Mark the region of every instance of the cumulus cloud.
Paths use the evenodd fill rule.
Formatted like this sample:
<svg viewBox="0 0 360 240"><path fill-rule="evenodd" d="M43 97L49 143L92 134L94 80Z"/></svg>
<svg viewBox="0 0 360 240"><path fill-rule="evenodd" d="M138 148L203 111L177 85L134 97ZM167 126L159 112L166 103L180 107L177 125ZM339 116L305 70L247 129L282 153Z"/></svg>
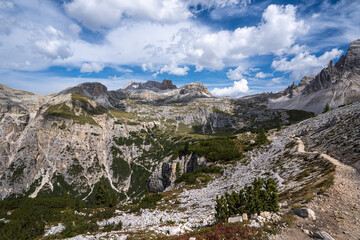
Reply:
<svg viewBox="0 0 360 240"><path fill-rule="evenodd" d="M228 78L232 80L239 80L243 78L244 78L243 74L247 74L247 72L245 68L241 66L239 66L235 69L229 69L229 70L226 75L227 75Z"/></svg>
<svg viewBox="0 0 360 240"><path fill-rule="evenodd" d="M218 70L222 69L227 65L238 62L240 60L250 56L267 54L271 53L279 55L291 49L298 35L306 33L308 29L302 20L296 20L296 8L292 5L281 6L277 5L269 5L263 13L261 22L258 26L238 28L233 31L224 30L218 32L205 34L197 37L190 42L189 47L185 48L189 59L193 59L196 64Z"/></svg>
<svg viewBox="0 0 360 240"><path fill-rule="evenodd" d="M257 78L261 78L261 79L273 76L273 74L271 73L267 73L260 72L256 73L255 77Z"/></svg>
<svg viewBox="0 0 360 240"><path fill-rule="evenodd" d="M94 0L73 0L74 1L65 4L65 9L68 15L78 20L86 27L92 30L97 31L101 29L101 28L114 27L119 25L121 20L126 17L133 17L139 19L149 20L163 22L175 22L189 18L192 14L188 11L187 6L182 0L150 0L146 1L140 0L104 0L100 1Z"/></svg>
<svg viewBox="0 0 360 240"><path fill-rule="evenodd" d="M322 56L317 57L308 53L307 51L299 54L290 60L287 60L287 58L282 58L278 60L274 60L271 65L275 70L280 71L287 72L291 72L290 78L293 80L299 80L304 76L313 74L319 72L320 70L328 65L329 61L340 56L343 52L343 51L335 48L330 51L326 51Z"/></svg>
<svg viewBox="0 0 360 240"><path fill-rule="evenodd" d="M227 96L238 97L248 92L249 90L248 84L247 80L243 79L239 80L241 81L235 81L231 87L219 88L214 88L214 89L210 91L213 95L223 97Z"/></svg>
<svg viewBox="0 0 360 240"><path fill-rule="evenodd" d="M90 63L84 63L81 68L80 71L80 72L85 73L91 73L93 72L98 73L102 71L104 69L105 65L101 62L92 62Z"/></svg>
<svg viewBox="0 0 360 240"><path fill-rule="evenodd" d="M41 31L41 35L38 40L35 41L34 45L37 50L41 53L52 59L58 59L56 58L64 59L69 57L73 54L70 48L70 41L65 38L63 33L60 31L51 26L48 26L43 33Z"/></svg>
<svg viewBox="0 0 360 240"><path fill-rule="evenodd" d="M174 75L181 76L187 75L187 73L190 69L186 66L182 67L184 68L179 67L175 64L171 64L170 66L166 65L160 69L160 73L166 73Z"/></svg>

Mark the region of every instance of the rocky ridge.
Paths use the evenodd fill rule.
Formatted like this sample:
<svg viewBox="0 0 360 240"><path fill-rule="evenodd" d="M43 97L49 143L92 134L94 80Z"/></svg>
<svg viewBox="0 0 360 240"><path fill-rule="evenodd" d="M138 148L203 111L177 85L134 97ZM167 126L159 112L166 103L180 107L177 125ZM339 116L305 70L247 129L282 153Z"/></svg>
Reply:
<svg viewBox="0 0 360 240"><path fill-rule="evenodd" d="M299 85L294 84L282 92L280 92L269 97L268 104L268 108L273 108L296 109L309 111L318 114L322 112L327 103L332 108L336 108L356 101L360 101L360 39L351 43L346 55L341 57L335 65L331 60L328 67L323 69L319 74L305 77L300 81Z"/></svg>

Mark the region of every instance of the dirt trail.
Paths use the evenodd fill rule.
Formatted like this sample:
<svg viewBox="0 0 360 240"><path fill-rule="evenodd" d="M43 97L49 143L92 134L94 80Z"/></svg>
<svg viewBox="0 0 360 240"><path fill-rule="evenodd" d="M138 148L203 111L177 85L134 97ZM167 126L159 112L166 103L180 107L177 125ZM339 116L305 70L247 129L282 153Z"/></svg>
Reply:
<svg viewBox="0 0 360 240"><path fill-rule="evenodd" d="M316 213L316 220L305 219L299 218L299 219L292 228L285 228L280 234L271 239L293 239L298 240L307 239L311 239L306 232L325 231L331 235L335 240L360 240L360 173L353 167L346 165L326 154L321 153L321 156L335 165L336 169L334 177L334 186L329 189L323 194L319 195L305 205ZM304 144L300 138L297 139L298 147L298 152L306 152Z"/></svg>

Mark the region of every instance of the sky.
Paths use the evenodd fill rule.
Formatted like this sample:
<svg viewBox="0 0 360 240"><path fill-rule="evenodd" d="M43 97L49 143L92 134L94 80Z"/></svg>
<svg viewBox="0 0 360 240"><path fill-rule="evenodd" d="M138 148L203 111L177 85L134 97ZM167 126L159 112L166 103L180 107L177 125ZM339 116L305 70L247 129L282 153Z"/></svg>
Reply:
<svg viewBox="0 0 360 240"><path fill-rule="evenodd" d="M178 87L192 82L200 82L207 86L213 95L237 97L264 92L276 92L282 90L294 82L298 83L303 76L315 74L328 65L330 60L336 61L345 53L351 42L360 38L360 0L304 0L300 1L256 0L0 0L0 83L14 88L26 90L39 94L50 94L84 82L101 82L111 90L121 89L129 81L144 82L148 80L160 81L170 78Z"/></svg>

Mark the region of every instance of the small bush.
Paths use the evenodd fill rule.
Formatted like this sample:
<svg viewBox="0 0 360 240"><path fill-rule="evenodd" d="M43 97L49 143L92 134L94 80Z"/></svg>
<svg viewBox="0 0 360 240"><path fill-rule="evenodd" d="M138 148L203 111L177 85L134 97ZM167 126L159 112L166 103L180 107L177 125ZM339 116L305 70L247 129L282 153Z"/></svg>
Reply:
<svg viewBox="0 0 360 240"><path fill-rule="evenodd" d="M155 194L149 194L144 197L139 203L139 208L156 208L157 204L157 202L161 200L162 199L162 195L157 193Z"/></svg>
<svg viewBox="0 0 360 240"><path fill-rule="evenodd" d="M238 160L243 157L242 153L236 145L234 137L217 137L213 138L201 140L195 143L189 144L187 141L182 148L177 149L177 155L184 155L195 154L198 156L202 156L206 158L209 162L224 161Z"/></svg>
<svg viewBox="0 0 360 240"><path fill-rule="evenodd" d="M277 189L275 180L271 178L266 181L257 177L253 182L251 186L247 186L244 191L242 188L239 193L233 192L232 194L226 193L222 196L216 198L216 212L215 216L218 222L226 222L229 216L246 213L250 214L253 213L259 213L262 211L268 211L275 212L279 211Z"/></svg>

